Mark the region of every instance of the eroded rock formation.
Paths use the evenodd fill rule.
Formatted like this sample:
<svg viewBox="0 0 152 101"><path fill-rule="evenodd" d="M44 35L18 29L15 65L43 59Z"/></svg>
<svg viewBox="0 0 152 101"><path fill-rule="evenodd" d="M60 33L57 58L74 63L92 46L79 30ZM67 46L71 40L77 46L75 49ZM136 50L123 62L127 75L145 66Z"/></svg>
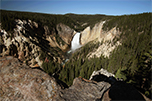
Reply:
<svg viewBox="0 0 152 101"><path fill-rule="evenodd" d="M38 24L36 22L32 22L30 19L28 22L24 20L23 21L19 20L16 20L16 27L18 27L14 29L14 33L9 33L4 30L0 29L1 33L2 45L6 47L2 47L1 46L2 50L0 54L2 56L10 55L13 56L17 57L22 61L25 63L27 63L31 65L31 66L36 65L33 63L37 63L40 67L42 65L42 61L39 59L40 55L41 48L36 44L39 44L39 42L35 35L33 35L37 33L35 33L31 32L35 30L31 30L34 28L38 28Z"/></svg>
<svg viewBox="0 0 152 101"><path fill-rule="evenodd" d="M76 33L76 31L75 31L68 26L65 25L61 23L57 25L57 30L59 35L62 39L64 41L68 44L72 44L71 43L73 37Z"/></svg>
<svg viewBox="0 0 152 101"><path fill-rule="evenodd" d="M105 21L102 21L96 24L95 25L91 30L90 26L89 26L85 29L83 29L85 30L81 32L81 44L83 45L87 43L96 39L97 41L99 37L100 38L102 33L102 29L104 22Z"/></svg>
<svg viewBox="0 0 152 101"><path fill-rule="evenodd" d="M109 57L110 53L111 52L118 46L122 44L118 41L114 42L114 38L118 38L121 33L118 28L117 30L115 26L113 29L112 29L108 31L104 31L102 30L103 26L103 25L105 22L106 21L102 21L98 23L91 29L90 26L89 26L81 32L81 44L83 45L91 41L101 42L99 43L101 43L99 47L95 50L94 51L89 53L87 57L90 58L95 57L93 56L100 57L102 55L106 57Z"/></svg>
<svg viewBox="0 0 152 101"><path fill-rule="evenodd" d="M16 24L16 28L14 28L14 32L6 32L5 29L0 29L0 48L1 46L0 52L0 56L5 56L9 55L14 56L21 60L22 62L26 63L32 67L39 66L41 66L43 62L40 58L42 50L43 52L47 52L51 54L54 52L49 50L51 49L49 48L60 48L57 50L62 49L60 50L65 51L70 48L70 43L74 34L75 34L75 31L69 27L63 24L58 24L56 27L57 31L56 32L54 27L51 31L50 31L49 27L45 25L43 26L33 21L29 20L23 20L17 19L13 22ZM54 59L60 63L63 57L60 56L56 57L52 55L51 55L53 60Z"/></svg>

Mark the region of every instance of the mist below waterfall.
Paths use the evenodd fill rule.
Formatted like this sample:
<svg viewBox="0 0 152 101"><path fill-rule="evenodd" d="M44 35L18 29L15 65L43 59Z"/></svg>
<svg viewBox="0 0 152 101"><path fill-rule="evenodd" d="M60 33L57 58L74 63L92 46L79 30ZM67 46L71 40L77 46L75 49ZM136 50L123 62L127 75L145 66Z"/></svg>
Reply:
<svg viewBox="0 0 152 101"><path fill-rule="evenodd" d="M80 33L78 31L74 36L71 42L71 51L73 51L81 47L80 42Z"/></svg>

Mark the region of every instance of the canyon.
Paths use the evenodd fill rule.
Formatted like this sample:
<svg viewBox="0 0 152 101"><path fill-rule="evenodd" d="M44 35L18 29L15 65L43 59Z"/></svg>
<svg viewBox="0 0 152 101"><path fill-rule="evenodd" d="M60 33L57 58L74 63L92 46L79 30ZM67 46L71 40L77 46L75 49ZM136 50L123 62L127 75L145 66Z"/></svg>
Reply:
<svg viewBox="0 0 152 101"><path fill-rule="evenodd" d="M122 100L145 100L150 101L152 88L151 81L151 46L150 31L151 22L149 13L133 15L112 16L94 15L77 15L73 14L57 15L52 15L32 13L7 11L2 11L2 20L0 23L0 94L0 100L33 100L40 101L45 100L62 101L69 100L67 101L79 100L84 101L88 100L92 101Z"/></svg>
<svg viewBox="0 0 152 101"><path fill-rule="evenodd" d="M69 49L71 48L71 50L75 50L88 43L89 42L93 41L100 42L104 42L96 51L88 53L88 57L90 58L95 55L98 57L102 54L108 57L109 56L111 51L115 49L116 45L117 46L122 44L118 41L115 45L108 44L108 41L112 41L109 43L113 43L112 42L115 37L120 35L119 29L118 32L115 27L111 30L106 32L102 31L102 27L105 22L106 21L102 21L96 24L95 25L92 29L91 31L90 27L88 27L83 31L79 33L67 26L61 23L56 26L57 28L58 33L59 37L64 41L58 41L58 39L54 37L55 33L53 30L52 35L49 31L48 26L41 26L36 22L29 20L27 21L18 19L14 22L16 22L16 28L14 29L14 33L10 33L5 31L4 29L0 29L1 33L1 51L0 56L12 55L18 58L25 63L27 63L32 67L37 66L37 65L41 67L43 62L44 61L40 59L41 53L41 51L44 51L51 52L46 48L51 47L56 47L60 49L65 52ZM64 60L63 54L62 56L58 57L53 57L54 60L60 63ZM38 34L41 35L38 33L41 33L42 38L39 37ZM42 43L47 43L43 47ZM38 30L42 29L41 30L41 31Z"/></svg>

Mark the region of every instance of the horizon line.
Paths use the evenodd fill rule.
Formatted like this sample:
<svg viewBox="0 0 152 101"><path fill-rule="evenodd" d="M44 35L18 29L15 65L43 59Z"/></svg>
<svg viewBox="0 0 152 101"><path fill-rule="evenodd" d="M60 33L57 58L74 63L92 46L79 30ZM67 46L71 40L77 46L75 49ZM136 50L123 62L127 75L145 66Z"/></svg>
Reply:
<svg viewBox="0 0 152 101"><path fill-rule="evenodd" d="M66 15L70 14L79 15L99 15L112 16L117 16L130 15L134 15L146 13L152 13L152 12L145 12L137 13L123 14L115 14L117 15L111 14L107 14L101 13L103 14L99 13L93 13L95 14L91 13L75 13L71 12L63 13L64 14L60 13L61 14L57 13L59 14L55 13L41 12L31 11L27 11L15 10L1 9L0 7L0 10L9 11L19 12L32 13L37 13L44 14L57 15Z"/></svg>

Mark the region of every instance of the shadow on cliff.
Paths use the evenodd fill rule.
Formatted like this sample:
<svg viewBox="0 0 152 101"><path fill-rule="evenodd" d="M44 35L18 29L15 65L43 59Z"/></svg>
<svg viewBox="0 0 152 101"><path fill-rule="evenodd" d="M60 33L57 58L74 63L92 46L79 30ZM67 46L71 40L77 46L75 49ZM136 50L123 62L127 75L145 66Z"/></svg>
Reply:
<svg viewBox="0 0 152 101"><path fill-rule="evenodd" d="M134 87L129 84L126 83L122 81L118 81L112 85L109 90L109 97L113 100L145 100L143 96L142 97L141 93L138 92Z"/></svg>
<svg viewBox="0 0 152 101"><path fill-rule="evenodd" d="M119 81L115 79L117 78L112 77L108 77L104 75L100 74L98 75L93 76L92 80L96 81L97 82L103 82L101 81L107 82L111 84L111 87L106 90L102 95L100 99L101 100L145 100L141 93L138 92L138 90L136 90L133 86L129 84L124 82L125 81Z"/></svg>

